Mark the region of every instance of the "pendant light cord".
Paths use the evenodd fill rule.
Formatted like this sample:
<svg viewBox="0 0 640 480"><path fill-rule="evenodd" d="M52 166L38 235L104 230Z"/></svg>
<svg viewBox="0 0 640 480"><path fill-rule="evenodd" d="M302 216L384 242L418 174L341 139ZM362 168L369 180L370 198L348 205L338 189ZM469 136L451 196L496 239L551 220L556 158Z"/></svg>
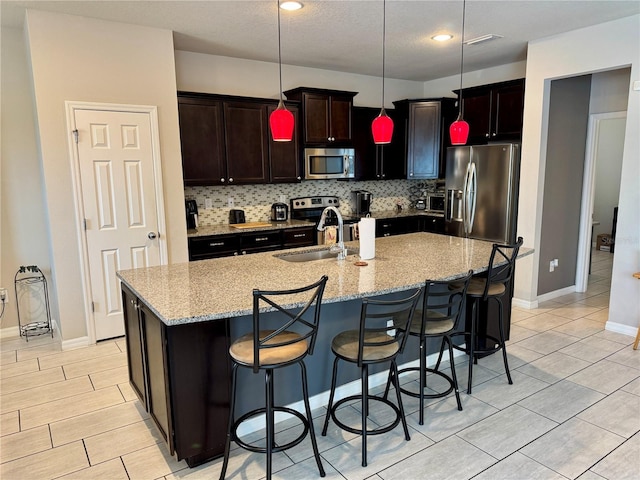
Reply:
<svg viewBox="0 0 640 480"><path fill-rule="evenodd" d="M460 79L459 102L459 119L462 119L463 111L462 93L463 79L463 71L464 49L464 42L465 20L466 4L466 0L463 0L462 30L461 37L461 51L460 74Z"/></svg>
<svg viewBox="0 0 640 480"><path fill-rule="evenodd" d="M282 71L281 48L281 32L280 9L280 0L276 0L277 5L278 21L278 50L279 72L279 79L280 105L283 101L282 94L283 89L282 86Z"/></svg>
<svg viewBox="0 0 640 480"><path fill-rule="evenodd" d="M383 41L382 64L382 110L384 111L385 102L384 104L385 96L385 57L386 35L386 0L383 0Z"/></svg>

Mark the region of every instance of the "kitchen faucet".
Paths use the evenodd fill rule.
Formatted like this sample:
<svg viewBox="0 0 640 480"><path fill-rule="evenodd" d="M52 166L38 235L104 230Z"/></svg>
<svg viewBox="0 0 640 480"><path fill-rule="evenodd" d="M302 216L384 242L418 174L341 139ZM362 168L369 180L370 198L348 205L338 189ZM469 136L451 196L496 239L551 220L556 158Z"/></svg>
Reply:
<svg viewBox="0 0 640 480"><path fill-rule="evenodd" d="M346 249L344 244L343 233L343 220L342 216L340 212L336 207L332 206L327 206L323 211L319 222L317 227L318 231L324 231L326 227L325 227L324 223L325 223L328 211L332 211L336 214L338 221L338 228L337 236L338 240L336 245L331 246L330 251L333 252L337 251L338 255L337 260L344 260L347 255Z"/></svg>

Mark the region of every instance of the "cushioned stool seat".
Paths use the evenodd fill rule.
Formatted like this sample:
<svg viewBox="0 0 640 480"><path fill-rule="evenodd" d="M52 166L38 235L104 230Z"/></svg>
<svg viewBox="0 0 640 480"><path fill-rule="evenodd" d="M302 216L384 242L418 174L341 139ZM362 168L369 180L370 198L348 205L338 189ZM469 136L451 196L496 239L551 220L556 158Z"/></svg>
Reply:
<svg viewBox="0 0 640 480"><path fill-rule="evenodd" d="M295 332L285 331L264 342L264 345L275 345L285 343L285 345L261 349L258 362L261 367L291 362L296 359L305 355L308 350L308 342ZM254 333L248 333L233 342L229 350L231 357L238 363L249 366L253 366L254 362ZM259 331L260 341L273 334L274 330Z"/></svg>

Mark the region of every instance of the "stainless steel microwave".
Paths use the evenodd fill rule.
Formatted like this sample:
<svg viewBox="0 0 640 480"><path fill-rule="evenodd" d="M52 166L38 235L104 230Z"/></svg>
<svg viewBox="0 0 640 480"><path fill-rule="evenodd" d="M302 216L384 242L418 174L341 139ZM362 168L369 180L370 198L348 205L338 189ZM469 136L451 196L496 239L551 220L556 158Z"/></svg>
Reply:
<svg viewBox="0 0 640 480"><path fill-rule="evenodd" d="M304 161L305 179L309 180L318 179L347 179L355 177L355 150L352 148L306 148L304 151Z"/></svg>

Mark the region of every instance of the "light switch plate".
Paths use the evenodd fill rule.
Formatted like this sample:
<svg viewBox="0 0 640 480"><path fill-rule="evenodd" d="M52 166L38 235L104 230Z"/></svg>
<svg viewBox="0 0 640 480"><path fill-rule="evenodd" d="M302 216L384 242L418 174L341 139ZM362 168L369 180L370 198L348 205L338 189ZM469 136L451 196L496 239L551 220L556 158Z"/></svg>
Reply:
<svg viewBox="0 0 640 480"><path fill-rule="evenodd" d="M633 90L636 91L640 91L640 80L637 80L633 82Z"/></svg>

